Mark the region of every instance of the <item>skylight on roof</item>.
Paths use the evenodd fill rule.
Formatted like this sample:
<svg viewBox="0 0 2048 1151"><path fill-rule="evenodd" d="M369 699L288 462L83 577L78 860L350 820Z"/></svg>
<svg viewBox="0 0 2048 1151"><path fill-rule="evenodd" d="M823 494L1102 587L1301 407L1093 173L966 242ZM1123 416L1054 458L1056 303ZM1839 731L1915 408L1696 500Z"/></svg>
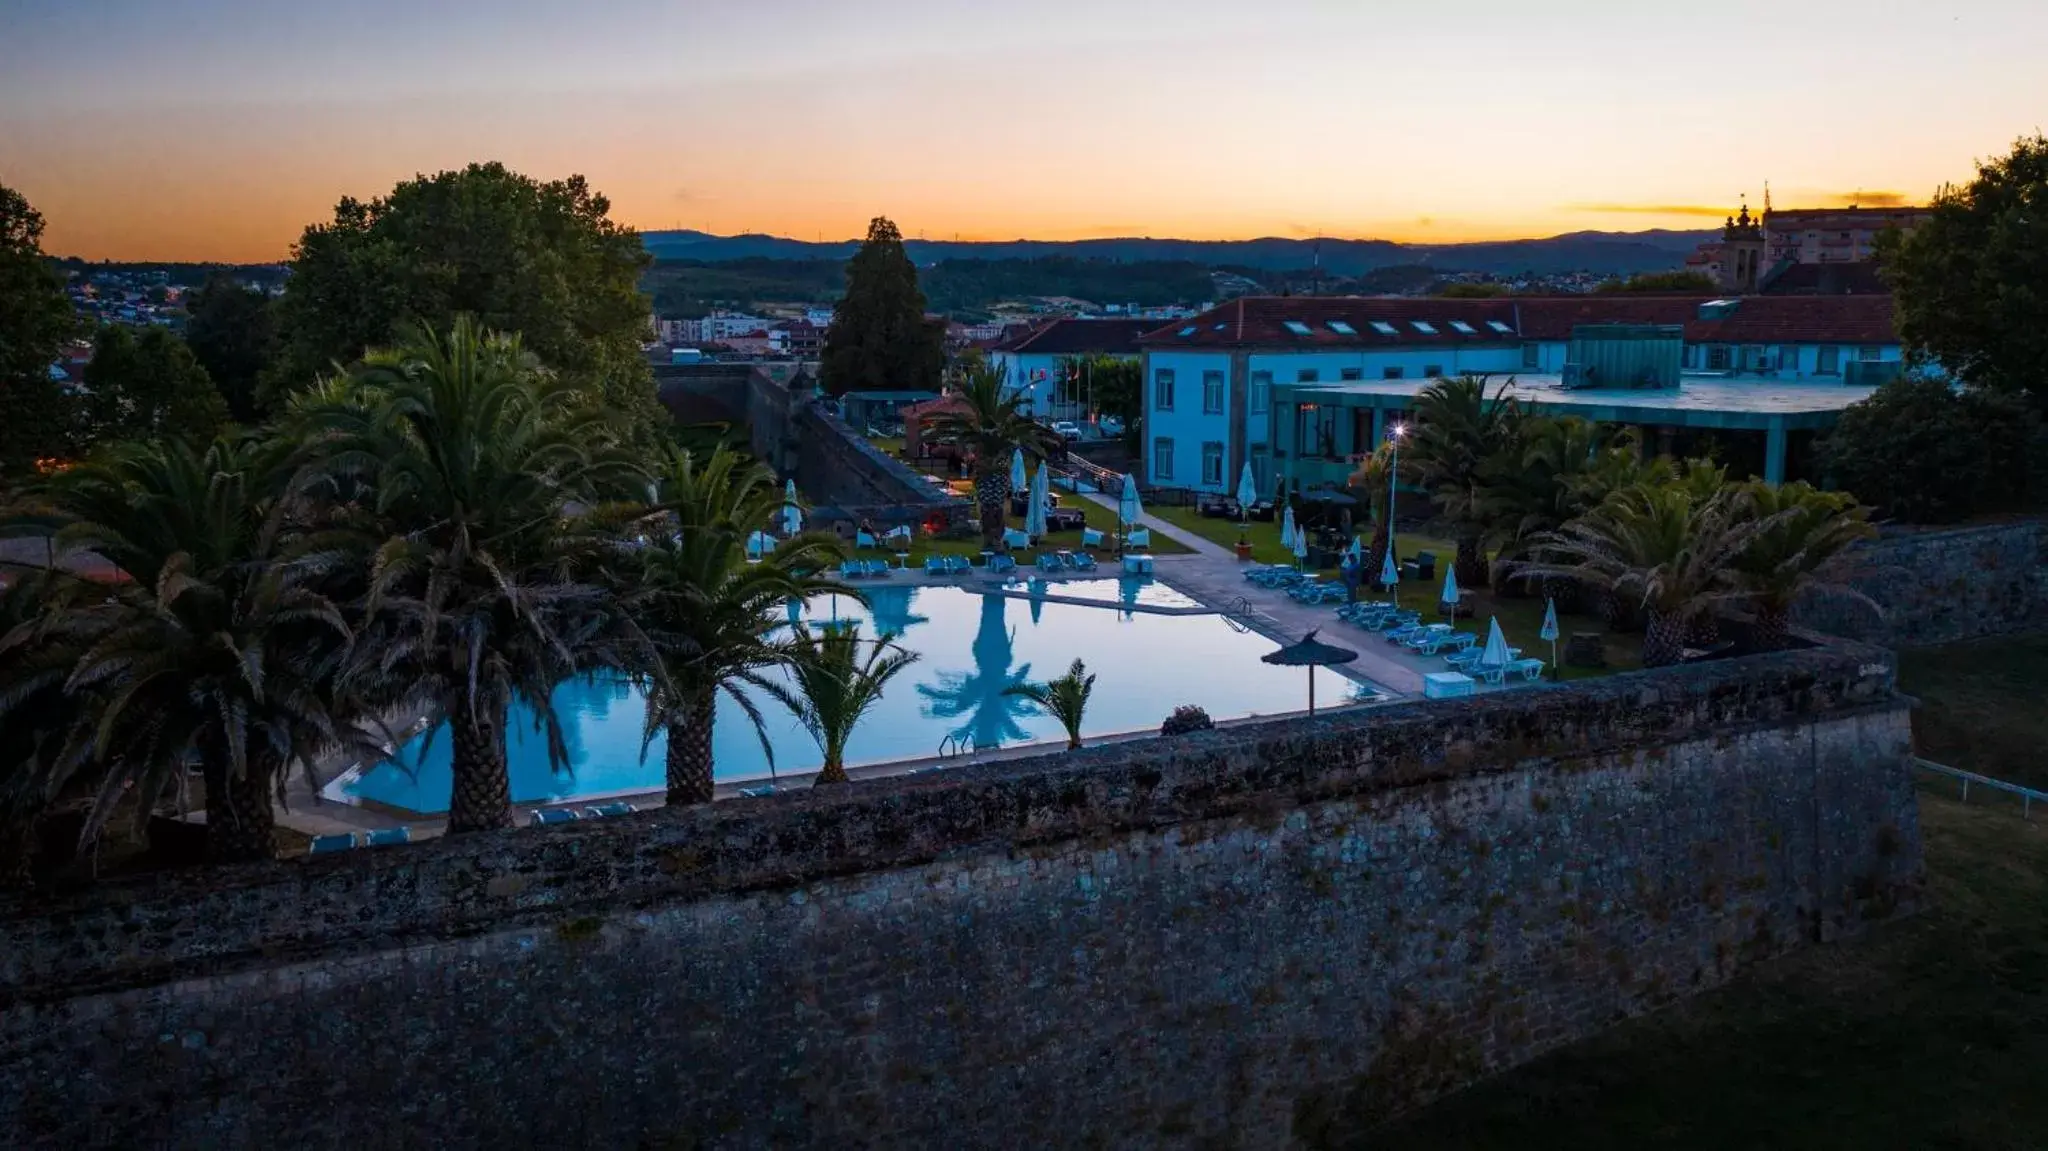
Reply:
<svg viewBox="0 0 2048 1151"><path fill-rule="evenodd" d="M1282 325L1290 332L1298 336L1307 336L1311 334L1311 330L1306 323L1298 320L1285 320Z"/></svg>
<svg viewBox="0 0 2048 1151"><path fill-rule="evenodd" d="M1413 320L1409 323L1420 333L1426 335L1434 335L1438 334L1434 325L1427 321L1419 320Z"/></svg>
<svg viewBox="0 0 2048 1151"><path fill-rule="evenodd" d="M1495 320L1486 321L1489 328L1497 334L1506 335L1513 335L1513 328L1503 321Z"/></svg>
<svg viewBox="0 0 2048 1151"><path fill-rule="evenodd" d="M1192 336L1197 330L1195 326L1191 325L1180 329L1178 335L1184 338Z"/></svg>
<svg viewBox="0 0 2048 1151"><path fill-rule="evenodd" d="M1227 320L1213 324L1212 331L1223 331L1227 329L1228 325Z"/></svg>
<svg viewBox="0 0 2048 1151"><path fill-rule="evenodd" d="M1335 333L1347 336L1356 335L1356 329L1349 323L1342 320L1329 320L1326 325Z"/></svg>
<svg viewBox="0 0 2048 1151"><path fill-rule="evenodd" d="M1389 321L1371 321L1372 328L1380 334L1391 337L1399 334L1397 330Z"/></svg>
<svg viewBox="0 0 2048 1151"><path fill-rule="evenodd" d="M1467 322L1460 320L1453 320L1449 322L1451 327L1458 333L1468 335L1477 335L1476 330Z"/></svg>

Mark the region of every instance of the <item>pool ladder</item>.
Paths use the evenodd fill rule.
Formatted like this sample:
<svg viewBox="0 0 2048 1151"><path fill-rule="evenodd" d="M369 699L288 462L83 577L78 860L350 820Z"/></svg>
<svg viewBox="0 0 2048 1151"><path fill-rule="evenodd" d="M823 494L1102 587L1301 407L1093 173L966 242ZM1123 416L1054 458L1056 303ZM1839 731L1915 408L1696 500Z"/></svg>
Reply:
<svg viewBox="0 0 2048 1151"><path fill-rule="evenodd" d="M949 733L939 745L938 758L945 759L971 755L976 750L972 733Z"/></svg>
<svg viewBox="0 0 2048 1151"><path fill-rule="evenodd" d="M1264 612L1259 609L1245 596L1238 596L1220 615L1231 629L1242 634L1248 634L1254 630L1250 621L1255 616L1265 616Z"/></svg>

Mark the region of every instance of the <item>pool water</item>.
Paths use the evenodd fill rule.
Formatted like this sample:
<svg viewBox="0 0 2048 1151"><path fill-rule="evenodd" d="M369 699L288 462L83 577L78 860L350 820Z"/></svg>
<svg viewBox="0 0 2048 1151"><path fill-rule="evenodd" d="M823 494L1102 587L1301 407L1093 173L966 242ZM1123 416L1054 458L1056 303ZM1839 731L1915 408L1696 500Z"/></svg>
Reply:
<svg viewBox="0 0 2048 1151"><path fill-rule="evenodd" d="M1117 577L1090 579L1044 580L1027 577L1003 583L1005 590L1017 594L1054 596L1095 602L1110 606L1130 607L1134 606L1185 609L1198 609L1204 606L1196 600L1154 579Z"/></svg>
<svg viewBox="0 0 2048 1151"><path fill-rule="evenodd" d="M849 766L930 757L949 741L970 740L977 749L1065 739L1058 723L1004 688L1059 676L1077 656L1097 678L1086 716L1084 736L1154 729L1180 704L1198 704L1217 720L1301 710L1306 706L1309 671L1260 663L1277 645L1258 634L1240 632L1216 614L1161 615L1029 600L942 587L871 587L872 609L840 596L822 597L802 609L806 620L860 620L871 638L877 625L899 634L899 644L923 657L897 676L850 740ZM572 770L550 771L544 736L533 728L531 710L514 706L508 737L508 762L514 803L542 803L662 789L665 736L657 734L642 754L643 706L639 689L622 679L566 682L553 695L564 725ZM444 813L449 805L451 740L444 728L409 740L391 760L329 784L325 794L344 802L367 801L422 814ZM760 740L737 702L720 697L714 731L715 777L721 781L767 778L771 770ZM822 758L806 731L776 702L756 695L779 772L815 771ZM1318 668L1315 698L1322 704L1377 698L1378 689Z"/></svg>

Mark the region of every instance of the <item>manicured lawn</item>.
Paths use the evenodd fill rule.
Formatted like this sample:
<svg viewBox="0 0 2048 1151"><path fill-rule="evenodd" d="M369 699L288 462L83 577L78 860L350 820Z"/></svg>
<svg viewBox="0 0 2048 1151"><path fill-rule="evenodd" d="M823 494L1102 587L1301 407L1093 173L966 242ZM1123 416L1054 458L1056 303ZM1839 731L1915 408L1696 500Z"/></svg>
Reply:
<svg viewBox="0 0 2048 1151"><path fill-rule="evenodd" d="M1934 761L2036 788L2048 788L2048 636L2032 635L1975 643L1905 651L1900 654L1900 688L1923 702L1912 718L1920 753Z"/></svg>
<svg viewBox="0 0 2048 1151"><path fill-rule="evenodd" d="M1922 780L1920 810L1930 884L1924 912L1858 939L1816 948L1743 976L1732 986L1612 1031L1448 1099L1390 1130L1345 1132L1344 1146L1598 1150L1602 1148L2034 1148L2048 1145L2048 1094L2039 1089L2048 1060L2048 819L2021 820L2016 806L1994 800L1957 804L1951 783ZM1914 720L1922 752L1932 759L1997 777L2042 780L2038 749L2048 728L2039 685L2048 666L2048 635L1902 652L1900 686L1923 702Z"/></svg>

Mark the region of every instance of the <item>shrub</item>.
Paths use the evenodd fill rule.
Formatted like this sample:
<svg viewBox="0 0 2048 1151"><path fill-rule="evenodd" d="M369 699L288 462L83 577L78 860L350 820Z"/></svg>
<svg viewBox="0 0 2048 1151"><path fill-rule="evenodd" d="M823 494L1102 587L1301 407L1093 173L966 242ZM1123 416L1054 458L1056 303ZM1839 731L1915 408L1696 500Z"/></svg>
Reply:
<svg viewBox="0 0 2048 1151"><path fill-rule="evenodd" d="M1160 735L1170 736L1213 729L1214 724L1204 709L1194 705L1183 705L1176 708L1161 726Z"/></svg>

